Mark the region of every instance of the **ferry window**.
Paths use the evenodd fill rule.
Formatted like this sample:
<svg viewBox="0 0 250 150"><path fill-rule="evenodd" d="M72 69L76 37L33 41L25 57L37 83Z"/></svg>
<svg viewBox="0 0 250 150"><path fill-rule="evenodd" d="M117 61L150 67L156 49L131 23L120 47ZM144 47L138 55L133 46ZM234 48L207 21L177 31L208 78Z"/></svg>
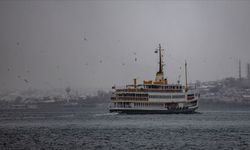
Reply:
<svg viewBox="0 0 250 150"><path fill-rule="evenodd" d="M165 96L165 98L170 99L171 97L172 96L169 95Z"/></svg>
<svg viewBox="0 0 250 150"><path fill-rule="evenodd" d="M185 95L173 95L172 98L185 98Z"/></svg>

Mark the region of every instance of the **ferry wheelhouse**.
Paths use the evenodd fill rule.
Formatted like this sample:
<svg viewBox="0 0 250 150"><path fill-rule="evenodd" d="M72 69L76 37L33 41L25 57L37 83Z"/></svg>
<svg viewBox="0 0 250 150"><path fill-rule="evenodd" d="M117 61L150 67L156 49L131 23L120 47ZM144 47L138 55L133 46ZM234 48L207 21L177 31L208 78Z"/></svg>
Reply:
<svg viewBox="0 0 250 150"><path fill-rule="evenodd" d="M159 48L154 52L159 53L159 70L156 74L155 81L149 80L144 80L142 84L137 84L137 80L134 78L134 84L130 85L127 85L123 88L119 88L113 87L114 91L112 92L111 103L109 111L111 112L126 113L133 113L131 114L140 113L152 114L177 113L194 113L198 107L199 95L200 95L197 89L193 87L187 85L187 63L185 63L185 76L186 82L185 86L180 84L181 83L175 84L168 84L167 78L164 78L163 65L164 67L162 60L163 58L161 46L159 43Z"/></svg>

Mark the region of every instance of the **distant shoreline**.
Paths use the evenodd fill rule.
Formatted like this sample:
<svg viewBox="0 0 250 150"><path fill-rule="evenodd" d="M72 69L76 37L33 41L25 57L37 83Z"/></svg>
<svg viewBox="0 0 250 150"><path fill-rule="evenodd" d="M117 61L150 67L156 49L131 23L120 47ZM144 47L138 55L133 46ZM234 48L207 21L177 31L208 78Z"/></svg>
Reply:
<svg viewBox="0 0 250 150"><path fill-rule="evenodd" d="M201 99L199 102L199 110L245 110L243 111L248 110L249 112L250 108L249 110L250 106L250 103L237 102L233 101L222 101L216 100L218 101L212 100L214 101L206 100Z"/></svg>

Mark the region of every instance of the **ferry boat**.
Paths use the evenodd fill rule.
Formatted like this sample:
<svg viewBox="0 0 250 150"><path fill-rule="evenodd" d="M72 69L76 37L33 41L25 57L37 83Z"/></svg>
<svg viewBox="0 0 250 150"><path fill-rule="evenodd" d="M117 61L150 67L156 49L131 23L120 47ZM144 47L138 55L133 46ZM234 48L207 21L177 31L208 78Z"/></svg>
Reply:
<svg viewBox="0 0 250 150"><path fill-rule="evenodd" d="M168 84L168 80L164 76L163 66L164 66L163 62L163 58L161 44L159 44L159 48L154 52L159 54L159 70L156 74L155 81L149 80L144 80L142 84L137 84L137 80L134 78L134 84L130 85L127 85L123 88L116 88L114 85L112 88L113 90L111 98L111 104L109 110L110 112L114 112L132 114L158 114L181 113L194 113L198 107L198 103L200 95L198 89L187 84L187 64L185 61L185 85L181 85L179 80L177 84Z"/></svg>

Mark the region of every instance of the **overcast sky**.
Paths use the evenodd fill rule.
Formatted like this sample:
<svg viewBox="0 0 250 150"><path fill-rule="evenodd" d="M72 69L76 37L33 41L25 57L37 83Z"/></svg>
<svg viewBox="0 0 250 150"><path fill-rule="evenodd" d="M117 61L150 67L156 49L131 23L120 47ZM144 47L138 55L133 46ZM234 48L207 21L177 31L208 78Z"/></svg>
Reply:
<svg viewBox="0 0 250 150"><path fill-rule="evenodd" d="M69 1L21 1L0 1L0 84L2 89L53 88L63 88L69 86L74 87L110 88L113 84L120 85L132 83L133 78L137 78L140 82L154 79L157 68L157 55L153 52L160 42L165 50L165 74L171 83L176 83L179 75L184 79L183 71L184 61L187 60L188 64L189 81L193 82L197 80L205 81L221 79L225 77L238 77L238 60L242 59L242 75L246 77L246 63L250 61L250 1L158 1L154 2L150 1Z"/></svg>

